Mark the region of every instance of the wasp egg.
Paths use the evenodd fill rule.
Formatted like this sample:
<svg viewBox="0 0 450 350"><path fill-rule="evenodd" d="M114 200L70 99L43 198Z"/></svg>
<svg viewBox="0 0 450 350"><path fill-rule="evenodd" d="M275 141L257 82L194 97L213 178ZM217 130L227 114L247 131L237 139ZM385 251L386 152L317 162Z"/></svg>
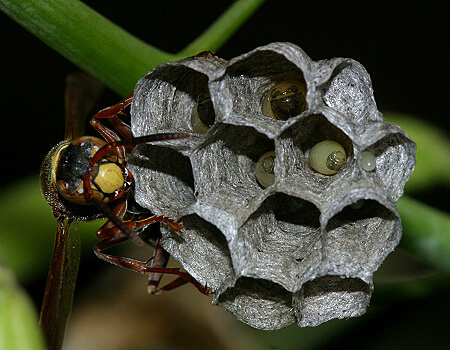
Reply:
<svg viewBox="0 0 450 350"><path fill-rule="evenodd" d="M273 184L275 180L274 168L275 162L275 156L276 156L274 151L270 151L262 155L258 160L256 164L256 177L258 181L263 187L267 187Z"/></svg>
<svg viewBox="0 0 450 350"><path fill-rule="evenodd" d="M345 151L342 145L335 141L326 140L319 143L312 147L309 153L309 157L308 162L310 167L314 170L322 174L327 175L333 175L340 171L347 163L347 156Z"/></svg>
<svg viewBox="0 0 450 350"><path fill-rule="evenodd" d="M363 151L361 155L361 166L363 170L368 171L372 171L375 169L376 165L376 159L374 155L371 152L367 151Z"/></svg>
<svg viewBox="0 0 450 350"><path fill-rule="evenodd" d="M203 134L207 132L211 128L215 121L215 113L211 99L208 97L199 100L193 107L191 117L191 123L193 128L195 132Z"/></svg>
<svg viewBox="0 0 450 350"><path fill-rule="evenodd" d="M262 104L262 113L267 116L280 120L286 120L300 114L307 109L306 94L307 90L305 82L295 81L284 81L286 82L281 82L274 85L263 99Z"/></svg>

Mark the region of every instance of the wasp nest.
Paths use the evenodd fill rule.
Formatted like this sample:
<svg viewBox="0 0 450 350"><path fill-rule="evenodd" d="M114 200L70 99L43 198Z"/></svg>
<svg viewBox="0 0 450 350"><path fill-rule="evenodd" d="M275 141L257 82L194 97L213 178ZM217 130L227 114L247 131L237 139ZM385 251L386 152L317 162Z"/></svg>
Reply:
<svg viewBox="0 0 450 350"><path fill-rule="evenodd" d="M156 214L166 215L183 223L185 228L180 234L164 226L162 244L196 280L215 291L213 303L224 307L243 322L260 329L274 330L296 323L301 326L315 326L331 319L359 316L365 312L373 289L372 276L401 238L401 221L395 205L414 167L415 144L398 126L387 124L376 106L369 76L362 65L351 59L339 58L314 62L297 46L289 43L273 43L227 61L214 57L194 57L157 66L137 83L131 111L133 135L139 136L162 132L189 132L192 138L141 145L135 148L129 162L136 181L136 201Z"/></svg>

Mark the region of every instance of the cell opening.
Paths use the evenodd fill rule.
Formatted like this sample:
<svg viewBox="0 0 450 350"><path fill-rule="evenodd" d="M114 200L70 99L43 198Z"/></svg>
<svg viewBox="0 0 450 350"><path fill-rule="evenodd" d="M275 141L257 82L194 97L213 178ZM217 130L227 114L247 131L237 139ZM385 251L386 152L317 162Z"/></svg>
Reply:
<svg viewBox="0 0 450 350"><path fill-rule="evenodd" d="M217 304L223 307L228 311L234 314L237 318L251 326L259 329L272 330L283 328L293 324L296 320L292 304L292 293L288 291L276 283L267 280L245 277L241 277L236 282L235 286L224 291L217 299Z"/></svg>
<svg viewBox="0 0 450 350"><path fill-rule="evenodd" d="M180 132L194 132L198 134L205 134L215 122L215 110L210 98L210 94L208 86L208 76L189 67L180 64L178 65L164 65L157 68L139 81L135 91L133 106L133 133L142 135L157 131L176 130ZM137 133L138 128L143 130Z"/></svg>
<svg viewBox="0 0 450 350"><path fill-rule="evenodd" d="M316 228L316 229L320 228L320 212L316 206L308 201L281 193L278 193L268 198L267 200L272 209L276 219L279 225L284 226L287 224L294 225L298 225L303 227Z"/></svg>
<svg viewBox="0 0 450 350"><path fill-rule="evenodd" d="M370 173L378 175L381 181L383 181L395 201L396 201L403 192L403 187L407 180L410 176L414 168L415 163L414 159L415 149L415 144L400 133L393 134L389 134L365 150L371 152L376 159L376 166Z"/></svg>
<svg viewBox="0 0 450 350"><path fill-rule="evenodd" d="M231 186L252 186L247 190L263 190L257 179L257 165L258 161L265 153L275 151L274 141L250 127L244 126L237 126L225 124L220 124L215 135L204 144L198 154L215 154L214 166L210 165L211 160L208 160L208 164L204 164L207 160L203 159L202 167L213 173L207 175L214 180L220 182L215 187L228 184Z"/></svg>
<svg viewBox="0 0 450 350"><path fill-rule="evenodd" d="M370 286L359 278L342 278L341 276L331 275L325 275L317 278L304 284L302 288L302 291L304 298L318 297L325 294L338 292L347 293L364 292L362 293L370 295L371 291Z"/></svg>
<svg viewBox="0 0 450 350"><path fill-rule="evenodd" d="M168 147L144 144L136 146L128 163L131 167L136 184L135 189L136 197L140 205L156 213L162 212L169 216L177 215L177 212L194 201L194 195L195 189L192 166L189 158L175 150Z"/></svg>
<svg viewBox="0 0 450 350"><path fill-rule="evenodd" d="M395 219L395 215L389 210L378 202L374 200L367 200L361 199L352 204L347 206L333 217L329 221L326 228L327 231L331 231L344 225L357 223L358 222L373 218L379 218L385 220L391 221Z"/></svg>
<svg viewBox="0 0 450 350"><path fill-rule="evenodd" d="M329 80L320 87L323 101L329 107L341 113L354 124L361 126L376 120L381 121L380 116L376 109L375 103L371 86L370 78L364 68L358 63L354 61L346 61L337 66L334 70Z"/></svg>
<svg viewBox="0 0 450 350"><path fill-rule="evenodd" d="M280 260L292 261L298 258L303 259L316 249L317 243L320 237L320 211L311 203L302 199L294 197L281 193L276 193L265 200L255 213L253 213L243 227L241 232L243 233L247 242L252 246L261 253L276 256L276 260Z"/></svg>
<svg viewBox="0 0 450 350"><path fill-rule="evenodd" d="M325 255L331 260L337 262L341 265L349 264L353 266L358 266L366 271L375 271L386 256L391 250L392 243L398 236L400 227L398 219L395 214L375 200L363 200L363 202L357 201L351 205L347 206L328 221L326 228L327 233L326 250Z"/></svg>
<svg viewBox="0 0 450 350"><path fill-rule="evenodd" d="M312 115L302 120L293 126L290 130L294 143L302 152L310 170L313 174L329 175L333 175L343 170L353 157L353 144L349 137L341 130L329 122L325 116L321 115Z"/></svg>
<svg viewBox="0 0 450 350"><path fill-rule="evenodd" d="M235 113L244 112L261 114L274 119L283 120L299 115L307 109L307 85L303 73L299 67L287 59L282 55L272 51L267 50L257 52L246 58L235 63L227 69L227 74L225 78L231 86L230 91L235 99Z"/></svg>

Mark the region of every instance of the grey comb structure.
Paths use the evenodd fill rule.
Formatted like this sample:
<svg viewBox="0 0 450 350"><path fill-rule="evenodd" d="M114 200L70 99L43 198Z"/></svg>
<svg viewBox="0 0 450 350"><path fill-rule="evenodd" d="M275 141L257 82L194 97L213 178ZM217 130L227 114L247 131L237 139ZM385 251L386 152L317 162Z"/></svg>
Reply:
<svg viewBox="0 0 450 350"><path fill-rule="evenodd" d="M296 323L300 326L315 326L332 319L359 316L365 312L373 290L372 275L401 239L401 221L395 205L415 165L415 144L400 127L386 123L376 105L369 75L360 63L348 58L313 61L296 45L289 43L271 43L228 61L214 57L193 57L161 65L152 70L137 83L131 110L133 135L140 136L162 132L192 132L192 138L136 146L128 163L136 182L135 196L138 203L158 215L165 215L183 223L185 229L179 233L162 226L162 245L195 279L215 292L213 303L224 307L243 322L260 329L275 330ZM306 88L306 108L300 114L281 120L263 114L262 104L274 85L284 81L303 82ZM308 157L312 147L323 140L335 140L346 150L346 165L334 175L323 175L310 167ZM255 169L258 159L268 151L275 151L273 183L265 188L258 182ZM215 118L211 127L199 132L193 121L193 111L204 100L212 104ZM364 170L364 152L369 152L376 160L375 170Z"/></svg>

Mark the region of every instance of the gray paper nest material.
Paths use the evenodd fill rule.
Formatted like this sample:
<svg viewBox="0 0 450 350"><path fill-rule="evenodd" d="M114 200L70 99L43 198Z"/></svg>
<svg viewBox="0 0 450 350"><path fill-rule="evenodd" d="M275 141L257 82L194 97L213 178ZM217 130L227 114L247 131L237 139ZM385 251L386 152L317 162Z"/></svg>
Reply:
<svg viewBox="0 0 450 350"><path fill-rule="evenodd" d="M275 330L296 323L300 326L315 326L331 319L359 316L366 311L373 288L372 275L401 239L401 221L395 206L415 165L415 144L398 126L387 124L376 106L369 76L363 66L354 60L342 58L313 62L298 46L288 43L272 43L226 62L216 57L194 57L158 66L137 82L131 111L133 135L138 136L161 132L186 132L194 134L191 138L137 146L128 162L136 181L136 201L156 214L166 215L183 223L186 228L179 234L164 226L162 244L196 280L216 291L213 303L224 307L243 322L260 329ZM284 121L262 115L261 102L276 82L292 79L306 82L307 110ZM340 142L347 152L348 162L342 170L333 176L319 174L308 166L308 155L312 145L328 139ZM191 122L192 111L205 96L210 96L215 112L215 124L205 133L196 133ZM271 150L276 152L274 183L266 188L259 185L255 175L256 162L261 155ZM361 168L362 151L370 151L376 158L376 170L366 171Z"/></svg>

